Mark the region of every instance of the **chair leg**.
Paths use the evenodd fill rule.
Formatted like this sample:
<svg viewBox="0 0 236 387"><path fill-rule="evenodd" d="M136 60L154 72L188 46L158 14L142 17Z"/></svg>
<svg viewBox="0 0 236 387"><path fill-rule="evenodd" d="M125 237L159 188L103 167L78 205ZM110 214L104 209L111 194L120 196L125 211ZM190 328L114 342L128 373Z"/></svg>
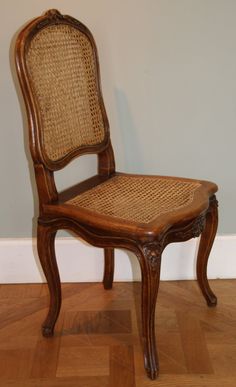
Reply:
<svg viewBox="0 0 236 387"><path fill-rule="evenodd" d="M42 326L42 332L43 336L48 337L53 335L55 323L56 323L60 310L61 304L61 287L60 278L57 265L55 253L55 239L56 231L52 231L51 227L45 226L38 224L37 241L37 245L39 258L45 275L47 280L50 296L50 304L48 314Z"/></svg>
<svg viewBox="0 0 236 387"><path fill-rule="evenodd" d="M159 370L158 358L156 345L155 332L155 309L159 285L160 277L161 255L161 251L157 244L152 243L143 247L141 261L140 260L142 276L142 330L144 353L144 363L147 374L149 378L154 379L158 376Z"/></svg>
<svg viewBox="0 0 236 387"><path fill-rule="evenodd" d="M217 298L212 291L209 285L207 275L207 267L209 255L214 241L217 229L218 223L218 204L215 195L210 199L210 204L208 212L206 216L206 224L201 236L198 253L197 262L197 278L201 291L207 302L208 306L216 306L217 302Z"/></svg>
<svg viewBox="0 0 236 387"><path fill-rule="evenodd" d="M112 248L105 248L104 251L104 272L103 283L104 289L110 289L112 288L114 272L114 249Z"/></svg>

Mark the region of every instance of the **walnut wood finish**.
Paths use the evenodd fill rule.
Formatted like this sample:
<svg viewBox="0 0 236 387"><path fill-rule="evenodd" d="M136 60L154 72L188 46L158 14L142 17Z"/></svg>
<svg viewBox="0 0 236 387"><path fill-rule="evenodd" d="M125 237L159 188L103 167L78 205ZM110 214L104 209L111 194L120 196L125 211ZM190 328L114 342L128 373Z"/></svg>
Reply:
<svg viewBox="0 0 236 387"><path fill-rule="evenodd" d="M161 249L159 244L151 243L152 244L147 244L142 247L140 257L142 277L142 331L144 354L144 363L147 374L151 379L155 379L158 375L159 369L158 357L156 348L155 329L155 310L158 291L160 278L161 256L162 249Z"/></svg>
<svg viewBox="0 0 236 387"><path fill-rule="evenodd" d="M51 227L43 226L39 224L38 229L37 241L38 253L42 267L46 277L48 284L50 295L50 305L48 315L42 327L42 332L45 337L52 336L53 334L54 326L57 320L60 311L61 303L61 285L60 280L55 253L55 239L56 231L52 230Z"/></svg>
<svg viewBox="0 0 236 387"><path fill-rule="evenodd" d="M194 198L190 204L169 212L164 213L148 223L136 222L100 214L66 203L69 199L81 194L116 176L125 176L131 179L133 175L121 174L115 171L115 164L113 151L110 139L109 126L103 102L100 84L99 66L96 47L92 35L84 25L69 16L64 16L55 10L50 10L44 15L32 21L20 32L16 44L16 66L28 116L29 127L30 147L34 165L39 198L38 239L38 252L43 269L48 282L50 294L50 303L48 315L43 325L43 336L51 336L60 311L61 299L60 280L56 261L54 244L56 232L61 229L70 230L94 246L104 248L105 264L103 284L106 290L112 287L114 267L114 248L124 248L134 253L139 260L142 276L142 336L144 351L144 362L147 374L152 380L157 377L159 369L155 336L155 309L160 277L161 256L164 249L169 243L185 241L202 233L197 264L197 274L200 287L209 305L216 305L216 299L209 286L206 273L208 257L213 243L217 225L217 210L215 194L217 187L214 183L203 181L171 177L164 177L179 182L189 182L198 183L199 187L194 194ZM95 60L96 73L97 79L96 90L102 114L105 131L104 140L98 144L79 147L58 160L51 160L46 153L41 133L41 128L40 114L28 71L26 59L27 50L32 39L43 29L60 24L68 25L82 32L91 43ZM97 175L60 193L57 192L53 172L66 166L73 158L87 153L95 153L98 157L98 171Z"/></svg>
<svg viewBox="0 0 236 387"><path fill-rule="evenodd" d="M207 275L207 264L209 256L215 237L217 229L218 223L218 213L217 208L218 204L216 198L212 197L210 200L210 204L206 216L206 224L204 229L201 235L200 243L198 251L197 264L197 277L199 285L209 307L210 306L215 306L217 303L217 299L210 287L208 282Z"/></svg>

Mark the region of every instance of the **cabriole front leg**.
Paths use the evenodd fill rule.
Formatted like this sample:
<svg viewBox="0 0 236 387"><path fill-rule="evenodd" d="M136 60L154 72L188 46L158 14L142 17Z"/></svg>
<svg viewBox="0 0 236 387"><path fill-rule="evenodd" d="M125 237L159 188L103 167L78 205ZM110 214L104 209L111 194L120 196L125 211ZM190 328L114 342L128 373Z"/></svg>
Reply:
<svg viewBox="0 0 236 387"><path fill-rule="evenodd" d="M152 243L143 245L140 263L142 275L142 334L143 338L144 360L145 369L149 378L154 379L158 376L159 370L158 357L156 345L155 330L155 309L159 285L160 277L161 255L162 250L159 243Z"/></svg>
<svg viewBox="0 0 236 387"><path fill-rule="evenodd" d="M38 224L37 237L37 246L39 258L47 281L50 294L50 304L48 314L42 326L42 333L44 337L52 336L54 331L54 327L58 317L60 311L61 303L61 286L57 263L55 253L55 239L56 231L49 226Z"/></svg>
<svg viewBox="0 0 236 387"><path fill-rule="evenodd" d="M215 306L217 303L217 299L210 287L208 282L207 273L207 267L209 255L214 241L218 225L218 203L215 195L210 198L210 202L208 211L206 215L206 224L201 236L198 253L197 260L197 278L201 291L207 302L208 306Z"/></svg>

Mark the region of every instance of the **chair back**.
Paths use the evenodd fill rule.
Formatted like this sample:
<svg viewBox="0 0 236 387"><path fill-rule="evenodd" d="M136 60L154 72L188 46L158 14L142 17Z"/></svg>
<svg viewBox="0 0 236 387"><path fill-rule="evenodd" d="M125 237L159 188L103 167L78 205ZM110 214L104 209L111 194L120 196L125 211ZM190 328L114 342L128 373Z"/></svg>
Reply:
<svg viewBox="0 0 236 387"><path fill-rule="evenodd" d="M49 10L46 14L30 22L20 33L16 45L16 66L27 109L30 132L30 141L32 157L35 163L41 163L51 171L62 168L76 156L87 153L100 153L110 145L109 126L101 92L98 57L94 40L89 30L81 23L69 16L62 15L56 10Z"/></svg>

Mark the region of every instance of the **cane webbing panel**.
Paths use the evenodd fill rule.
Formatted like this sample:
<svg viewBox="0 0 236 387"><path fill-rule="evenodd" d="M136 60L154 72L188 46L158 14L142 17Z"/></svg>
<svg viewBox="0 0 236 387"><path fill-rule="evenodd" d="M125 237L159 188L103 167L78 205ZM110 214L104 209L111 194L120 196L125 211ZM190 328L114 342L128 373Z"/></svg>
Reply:
<svg viewBox="0 0 236 387"><path fill-rule="evenodd" d="M48 158L53 161L57 160L61 158L78 147L98 144L102 142L104 138L104 125L98 97L95 62L92 46L87 36L75 28L64 24L49 26L39 31L34 37L30 43L26 58L27 67L36 101L39 108L43 143L44 149Z"/></svg>
<svg viewBox="0 0 236 387"><path fill-rule="evenodd" d="M132 221L140 223L148 223L164 213L173 212L190 204L193 200L195 190L202 184L195 182L188 182L179 180L163 178L151 176L121 176L116 176L101 184L71 199L67 203L93 211L99 214L110 216L128 221Z"/></svg>

